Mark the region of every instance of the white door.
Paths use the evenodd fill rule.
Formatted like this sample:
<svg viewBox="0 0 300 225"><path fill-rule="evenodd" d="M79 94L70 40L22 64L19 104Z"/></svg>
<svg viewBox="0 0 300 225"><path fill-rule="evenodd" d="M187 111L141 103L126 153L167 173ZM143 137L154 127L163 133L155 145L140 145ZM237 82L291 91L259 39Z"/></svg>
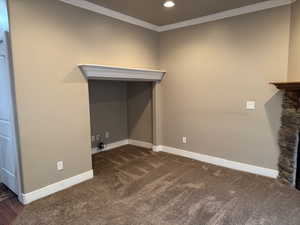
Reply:
<svg viewBox="0 0 300 225"><path fill-rule="evenodd" d="M10 69L10 61L8 43L7 32L0 32L0 178L1 182L5 184L9 188L17 194L19 192L17 171L18 173L18 159L17 142L15 124L14 103L13 96L12 77Z"/></svg>

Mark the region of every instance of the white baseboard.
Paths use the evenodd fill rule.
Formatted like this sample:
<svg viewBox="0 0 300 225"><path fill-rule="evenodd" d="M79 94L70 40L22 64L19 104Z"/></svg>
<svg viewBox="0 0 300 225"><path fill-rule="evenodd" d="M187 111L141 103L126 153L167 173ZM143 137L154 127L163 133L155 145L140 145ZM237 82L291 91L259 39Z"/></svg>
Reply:
<svg viewBox="0 0 300 225"><path fill-rule="evenodd" d="M130 145L132 145L145 148L152 149L153 145L152 143L140 141L131 139L128 140L128 141Z"/></svg>
<svg viewBox="0 0 300 225"><path fill-rule="evenodd" d="M153 145L152 149L154 152L158 152L162 151L162 146L160 145L156 146L158 145Z"/></svg>
<svg viewBox="0 0 300 225"><path fill-rule="evenodd" d="M153 144L151 143L141 141L130 139L126 139L124 140L108 144L106 146L103 150L101 150L97 148L92 148L92 154L95 154L101 152L110 150L130 144L131 145L132 145L140 147L152 149L153 148Z"/></svg>
<svg viewBox="0 0 300 225"><path fill-rule="evenodd" d="M42 198L63 190L75 185L83 182L93 178L93 170L91 170L86 172L72 177L53 184L47 186L29 193L21 194L23 195L19 196L19 201L23 204L25 205Z"/></svg>
<svg viewBox="0 0 300 225"><path fill-rule="evenodd" d="M129 140L127 139L125 139L120 141L112 143L106 145L104 149L101 150L97 148L92 148L92 154L95 154L101 152L110 150L116 148L124 146L129 144Z"/></svg>
<svg viewBox="0 0 300 225"><path fill-rule="evenodd" d="M155 146L154 152L155 151L159 152L159 151L173 154L189 158L208 163L228 168L236 170L250 173L264 176L273 178L277 178L278 176L278 171L276 170L260 167L248 164L228 160L221 158L211 156L192 152L175 148L164 146Z"/></svg>

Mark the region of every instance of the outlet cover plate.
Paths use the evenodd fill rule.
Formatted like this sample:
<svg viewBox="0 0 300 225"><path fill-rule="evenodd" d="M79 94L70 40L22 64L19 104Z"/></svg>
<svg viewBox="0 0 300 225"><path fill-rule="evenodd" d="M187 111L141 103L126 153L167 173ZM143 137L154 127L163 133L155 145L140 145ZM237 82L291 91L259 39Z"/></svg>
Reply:
<svg viewBox="0 0 300 225"><path fill-rule="evenodd" d="M247 101L246 104L246 109L251 110L255 110L256 108L256 102L254 101Z"/></svg>
<svg viewBox="0 0 300 225"><path fill-rule="evenodd" d="M60 171L64 169L63 161L58 161L57 164L57 170Z"/></svg>

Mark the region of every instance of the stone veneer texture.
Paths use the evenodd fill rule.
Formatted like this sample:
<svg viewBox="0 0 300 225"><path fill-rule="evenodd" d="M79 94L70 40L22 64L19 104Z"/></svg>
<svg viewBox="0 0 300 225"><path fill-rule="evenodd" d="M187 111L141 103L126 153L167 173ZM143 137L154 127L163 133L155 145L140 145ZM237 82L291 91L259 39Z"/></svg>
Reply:
<svg viewBox="0 0 300 225"><path fill-rule="evenodd" d="M285 91L283 98L282 107L281 126L279 134L280 157L279 158L279 180L284 183L289 184L292 186L295 186L297 163L298 142L300 129L300 91Z"/></svg>

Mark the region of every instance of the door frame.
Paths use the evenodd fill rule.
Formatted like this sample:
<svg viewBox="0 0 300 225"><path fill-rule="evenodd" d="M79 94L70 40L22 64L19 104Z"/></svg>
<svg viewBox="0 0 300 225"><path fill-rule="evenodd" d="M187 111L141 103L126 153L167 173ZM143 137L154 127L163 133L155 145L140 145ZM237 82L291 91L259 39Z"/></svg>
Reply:
<svg viewBox="0 0 300 225"><path fill-rule="evenodd" d="M153 148L152 146L153 151L159 151L159 147L161 142L160 137L161 133L160 126L160 114L161 110L160 99L160 85L161 81L154 81L156 82L152 82L152 132L153 130L152 140Z"/></svg>
<svg viewBox="0 0 300 225"><path fill-rule="evenodd" d="M14 193L18 196L19 200L22 195L22 187L21 174L20 167L21 169L20 158L20 151L19 136L18 121L16 104L15 85L12 54L11 49L11 47L10 36L8 31L4 31L3 34L3 40L0 40L0 45L5 44L4 51L6 51L7 57L7 62L9 63L8 68L10 76L9 75L10 89L10 94L11 102L10 106L11 106L12 119L11 123L12 127L12 130L13 144L15 151L13 154L14 156L16 176L16 182L17 188L16 186L17 193Z"/></svg>

